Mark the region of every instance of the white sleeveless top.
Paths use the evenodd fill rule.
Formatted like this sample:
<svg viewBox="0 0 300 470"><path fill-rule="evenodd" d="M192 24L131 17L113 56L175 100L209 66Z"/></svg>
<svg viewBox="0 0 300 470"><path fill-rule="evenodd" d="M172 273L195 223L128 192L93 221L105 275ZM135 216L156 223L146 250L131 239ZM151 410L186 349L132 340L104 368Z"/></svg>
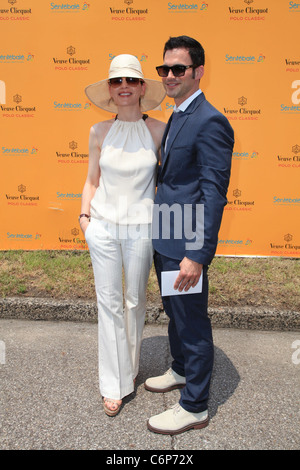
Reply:
<svg viewBox="0 0 300 470"><path fill-rule="evenodd" d="M151 223L152 217L152 208L155 192L157 163L158 163L156 147L149 130L143 118L135 122L121 121L116 119L105 137L102 147L99 161L101 173L99 185L91 202L91 216L95 218L102 218L118 224L138 224Z"/></svg>

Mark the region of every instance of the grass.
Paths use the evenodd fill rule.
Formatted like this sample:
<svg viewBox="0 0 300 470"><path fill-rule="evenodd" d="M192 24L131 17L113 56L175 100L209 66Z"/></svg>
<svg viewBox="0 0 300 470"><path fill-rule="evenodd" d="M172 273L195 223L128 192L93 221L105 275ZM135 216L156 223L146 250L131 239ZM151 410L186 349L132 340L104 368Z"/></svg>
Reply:
<svg viewBox="0 0 300 470"><path fill-rule="evenodd" d="M240 306L267 307L287 310L300 311L300 263L298 259L275 258L238 258L216 257L209 268L210 292L209 305L213 307L220 306ZM0 251L0 296L5 297L50 297L56 299L74 299L91 300L95 298L93 273L89 253L84 251ZM147 293L149 303L160 302L160 296L154 268L151 269Z"/></svg>

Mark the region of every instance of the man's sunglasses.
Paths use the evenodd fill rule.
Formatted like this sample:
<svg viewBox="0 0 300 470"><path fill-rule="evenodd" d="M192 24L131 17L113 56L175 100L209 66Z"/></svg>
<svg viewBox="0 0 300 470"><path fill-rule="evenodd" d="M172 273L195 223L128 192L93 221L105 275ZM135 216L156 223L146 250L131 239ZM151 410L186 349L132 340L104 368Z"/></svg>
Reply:
<svg viewBox="0 0 300 470"><path fill-rule="evenodd" d="M125 78L127 84L131 86L136 86L140 83L145 83L141 79L133 77L124 77L124 80ZM115 78L109 79L109 85L113 87L117 87L121 85L123 82L123 78L121 77L117 77L119 78Z"/></svg>
<svg viewBox="0 0 300 470"><path fill-rule="evenodd" d="M180 77L185 75L186 70L190 68L194 68L194 65L185 65L177 64L175 65L170 67L166 65L164 65L156 67L157 72L160 77L166 77L169 75L169 71L171 70L174 77Z"/></svg>

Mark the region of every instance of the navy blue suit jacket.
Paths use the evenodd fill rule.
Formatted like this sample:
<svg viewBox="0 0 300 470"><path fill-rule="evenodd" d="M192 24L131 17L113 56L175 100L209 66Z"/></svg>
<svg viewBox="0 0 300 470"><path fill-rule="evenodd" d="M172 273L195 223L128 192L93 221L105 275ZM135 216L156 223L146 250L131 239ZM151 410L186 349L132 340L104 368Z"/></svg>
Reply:
<svg viewBox="0 0 300 470"><path fill-rule="evenodd" d="M186 257L204 265L209 265L215 254L218 241L218 235L224 208L227 202L226 196L229 182L234 138L233 130L226 117L217 110L206 99L202 92L188 107L178 120L172 141L168 142L167 153L165 154L164 147L170 124L170 118L162 142L162 161L159 170L153 222L153 245L155 250L161 254L174 259L180 260ZM204 244L192 246L190 236L186 237L183 227L184 221L184 211L187 204L192 215L192 230L196 232L197 207L200 203L204 209ZM166 210L156 211L165 208L164 204L170 207L175 204L177 210L182 207L182 233L178 235L178 212L170 212L170 216L165 222L169 226L170 236L162 233L163 219L162 214L166 215Z"/></svg>

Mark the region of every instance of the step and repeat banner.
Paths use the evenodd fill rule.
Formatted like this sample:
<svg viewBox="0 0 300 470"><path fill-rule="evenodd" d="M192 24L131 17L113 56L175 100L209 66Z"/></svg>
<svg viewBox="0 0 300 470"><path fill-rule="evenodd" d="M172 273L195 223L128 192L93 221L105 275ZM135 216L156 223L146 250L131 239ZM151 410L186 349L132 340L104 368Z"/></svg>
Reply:
<svg viewBox="0 0 300 470"><path fill-rule="evenodd" d="M126 0L53 1L43 0L0 0L0 209L1 213L0 236L0 249L50 250L87 250L78 222L82 191L88 169L88 139L90 127L96 122L112 118L110 114L100 110L89 102L83 91L88 84L107 78L110 62L116 54L127 53L137 56L147 78L159 79L154 67L163 63L163 45L170 36L189 35L201 42L206 52L205 74L200 85L208 100L228 118L235 131L235 143L228 199L220 232L217 255L300 257L300 216L300 53L299 42L300 2L285 0ZM150 111L151 116L166 122L172 113L174 101L166 96L160 111Z"/></svg>

